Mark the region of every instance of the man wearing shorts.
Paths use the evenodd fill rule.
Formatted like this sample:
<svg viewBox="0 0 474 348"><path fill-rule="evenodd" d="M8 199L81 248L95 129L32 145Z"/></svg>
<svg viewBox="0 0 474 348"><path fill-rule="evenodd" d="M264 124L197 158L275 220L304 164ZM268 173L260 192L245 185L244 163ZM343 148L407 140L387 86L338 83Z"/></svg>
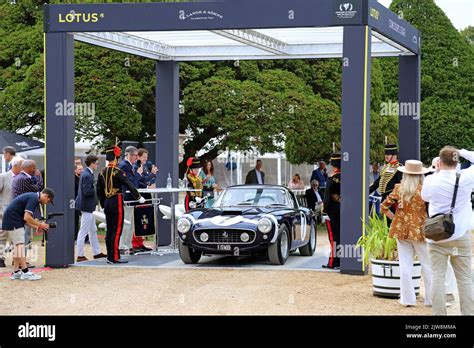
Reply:
<svg viewBox="0 0 474 348"><path fill-rule="evenodd" d="M25 233L24 226L26 225L34 229L40 230L47 230L49 226L45 223L34 219L33 215L36 209L40 208L40 204L53 204L54 192L50 189L46 188L38 193L34 192L21 194L17 197L9 204L4 213L2 225L2 229L8 232L8 236L14 246L13 261L13 274L9 277L13 280L38 280L42 277L33 273L27 268L25 249Z"/></svg>

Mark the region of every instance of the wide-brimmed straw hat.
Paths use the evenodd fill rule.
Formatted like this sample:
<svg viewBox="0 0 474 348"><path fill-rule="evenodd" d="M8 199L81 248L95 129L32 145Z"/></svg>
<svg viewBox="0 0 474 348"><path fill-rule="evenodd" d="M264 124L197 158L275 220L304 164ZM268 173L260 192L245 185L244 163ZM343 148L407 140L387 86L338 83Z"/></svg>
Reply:
<svg viewBox="0 0 474 348"><path fill-rule="evenodd" d="M429 170L428 168L424 168L422 162L417 160L409 160L405 161L405 166L402 166L398 167L398 170L404 173L411 174L418 174L420 175L425 174L430 171Z"/></svg>

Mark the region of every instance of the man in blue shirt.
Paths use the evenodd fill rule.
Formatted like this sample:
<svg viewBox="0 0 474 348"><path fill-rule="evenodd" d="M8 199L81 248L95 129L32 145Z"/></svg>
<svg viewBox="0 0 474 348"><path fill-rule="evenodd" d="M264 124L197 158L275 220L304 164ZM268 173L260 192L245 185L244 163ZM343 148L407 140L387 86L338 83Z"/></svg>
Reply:
<svg viewBox="0 0 474 348"><path fill-rule="evenodd" d="M143 148L139 148L137 153L138 157L137 161L134 163L133 168L136 173L141 167L143 171L142 171L139 188L155 187L156 175L159 169L154 165L148 166L148 156L149 154L147 150ZM132 252L140 252L153 250L144 244L144 239L140 236L136 236L134 233L132 240ZM151 195L147 193L148 194L142 194L145 199L151 199ZM134 212L134 220L137 213L138 212Z"/></svg>
<svg viewBox="0 0 474 348"><path fill-rule="evenodd" d="M319 184L319 189L318 191L321 196L324 196L324 192L326 187L326 183L328 178L327 170L326 169L326 165L324 161L320 161L319 163L319 167L313 171L311 177L310 182L314 181L312 180L317 180Z"/></svg>
<svg viewBox="0 0 474 348"><path fill-rule="evenodd" d="M149 161L148 160L148 156L149 154L147 150L143 148L139 148L137 153L138 157L137 161L132 165L136 173L141 166L143 170L140 180L148 187L154 184L156 180L156 176L158 169L154 164L148 165Z"/></svg>
<svg viewBox="0 0 474 348"><path fill-rule="evenodd" d="M15 247L13 257L13 272L10 278L13 280L17 279L26 280L38 280L42 277L32 273L27 267L25 251L25 234L24 227L25 225L38 230L47 230L49 226L45 223L34 219L33 215L37 208L41 208L39 204L53 204L54 194L53 190L46 188L41 193L25 193L15 198L5 210L2 225L2 229L8 232L8 235Z"/></svg>

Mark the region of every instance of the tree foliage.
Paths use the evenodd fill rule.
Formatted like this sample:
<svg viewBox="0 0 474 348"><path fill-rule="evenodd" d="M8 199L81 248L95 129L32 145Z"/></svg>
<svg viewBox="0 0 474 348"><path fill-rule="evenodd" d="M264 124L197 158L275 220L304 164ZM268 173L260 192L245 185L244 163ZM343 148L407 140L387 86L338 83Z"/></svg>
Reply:
<svg viewBox="0 0 474 348"><path fill-rule="evenodd" d="M474 45L474 26L470 25L461 31L461 35L466 38L466 39L470 45Z"/></svg>
<svg viewBox="0 0 474 348"><path fill-rule="evenodd" d="M439 149L445 145L450 145L472 149L474 145L474 113L473 109L474 99L474 49L453 26L441 9L431 0L418 1L402 0L394 0L390 6L391 10L401 15L421 31L422 38L421 93L421 158L423 162L430 163L432 158L437 156ZM383 62L384 80L387 100L397 100L397 60L391 59Z"/></svg>
<svg viewBox="0 0 474 348"><path fill-rule="evenodd" d="M187 156L202 152L205 158L215 158L221 149L254 150L262 152L285 151L290 163L314 163L320 159L327 159L332 151L332 142L340 151L340 128L342 67L340 59L306 60L293 60L180 63L180 92L182 108L180 115L180 131L189 133L193 136L185 145ZM472 27L466 28L460 36L440 9L430 0L420 1L394 0L392 10L403 13L404 18L422 30L422 156L425 161L433 156L441 146L449 143L461 147L473 148L473 105L473 48L465 38L472 38ZM155 61L80 43L75 43L75 102L95 104L95 117L76 117L76 139L112 142L117 137L121 140L153 140L155 132ZM43 134L43 42L42 3L112 2L106 0L68 1L24 0L13 5L3 2L0 6L0 127L41 138ZM371 161L382 161L385 136L391 142L397 141L397 116L380 116L381 102L396 101L398 93L397 58L378 58L372 60L371 91Z"/></svg>

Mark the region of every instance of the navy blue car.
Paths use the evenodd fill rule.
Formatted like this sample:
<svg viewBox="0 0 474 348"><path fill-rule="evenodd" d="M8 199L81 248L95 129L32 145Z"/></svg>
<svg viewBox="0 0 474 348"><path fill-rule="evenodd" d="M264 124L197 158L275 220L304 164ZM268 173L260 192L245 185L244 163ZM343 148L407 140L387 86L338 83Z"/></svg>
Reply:
<svg viewBox="0 0 474 348"><path fill-rule="evenodd" d="M198 263L202 255L230 255L237 256L263 254L267 255L271 264L284 265L289 256L290 251L298 249L301 256L312 256L316 247L316 222L312 210L300 206L293 193L285 187L274 185L240 185L229 187L222 192L216 200L211 208L194 209L183 215L177 222L177 229L180 241L179 246L180 257L184 263L191 264Z"/></svg>

